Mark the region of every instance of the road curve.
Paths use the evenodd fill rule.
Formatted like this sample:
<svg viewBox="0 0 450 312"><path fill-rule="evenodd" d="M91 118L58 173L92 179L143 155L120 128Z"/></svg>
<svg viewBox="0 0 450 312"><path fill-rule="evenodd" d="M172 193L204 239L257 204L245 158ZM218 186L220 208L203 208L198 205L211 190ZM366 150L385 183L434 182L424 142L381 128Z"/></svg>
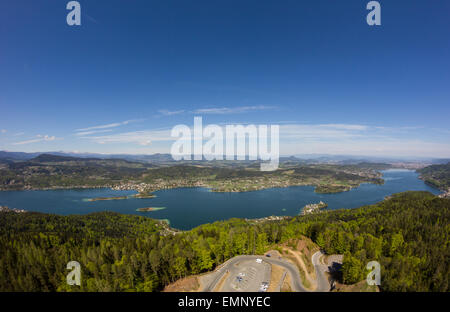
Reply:
<svg viewBox="0 0 450 312"><path fill-rule="evenodd" d="M330 284L328 279L324 273L328 270L327 266L320 263L320 257L325 254L321 251L318 251L312 255L312 262L314 266L316 274L316 277L317 287L314 292L326 292L330 291Z"/></svg>
<svg viewBox="0 0 450 312"><path fill-rule="evenodd" d="M285 260L272 258L273 257L266 257L254 255L241 255L228 260L215 272L212 274L216 274L211 282L202 290L205 292L209 292L213 291L221 279L231 266L235 265L238 262L244 260L255 260L259 258L265 262L283 267L292 275L292 285L295 292L309 292L302 286L300 275L297 266ZM317 281L317 289L314 291L323 292L329 291L330 288L328 280L325 275L326 267L325 267L319 263L319 257L324 254L320 251L313 254L312 259L316 271Z"/></svg>

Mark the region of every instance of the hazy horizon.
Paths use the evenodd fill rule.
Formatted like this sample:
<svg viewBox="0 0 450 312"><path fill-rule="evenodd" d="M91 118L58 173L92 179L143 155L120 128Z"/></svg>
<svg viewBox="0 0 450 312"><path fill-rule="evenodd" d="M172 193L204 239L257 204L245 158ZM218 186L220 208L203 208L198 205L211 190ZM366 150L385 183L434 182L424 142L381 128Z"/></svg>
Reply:
<svg viewBox="0 0 450 312"><path fill-rule="evenodd" d="M350 160L354 158L366 158L371 159L407 161L434 160L443 160L450 159L450 157L424 157L411 155L409 156L398 156L378 155L380 156L349 154L333 154L313 153L311 154L292 154L280 155L280 157L286 158L291 157L295 157L303 160L325 157L336 158L340 158L343 160ZM132 156L143 156L166 155L170 155L170 152L161 153L143 154L125 153L127 152L117 153L101 153L91 152L69 151L61 151L63 150L55 151L34 151L30 152L16 151L0 150L0 152L13 153L38 154L63 154L73 156L79 155L81 156L86 155L121 156L119 155ZM226 159L222 160L226 162Z"/></svg>

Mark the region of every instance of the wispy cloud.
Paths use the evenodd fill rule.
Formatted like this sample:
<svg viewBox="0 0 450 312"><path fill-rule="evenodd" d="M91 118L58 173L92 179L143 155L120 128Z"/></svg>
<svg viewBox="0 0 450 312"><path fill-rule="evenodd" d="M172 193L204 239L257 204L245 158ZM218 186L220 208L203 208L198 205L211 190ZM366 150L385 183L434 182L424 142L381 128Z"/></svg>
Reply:
<svg viewBox="0 0 450 312"><path fill-rule="evenodd" d="M320 124L319 127L336 129L345 130L367 130L368 128L368 126L355 124Z"/></svg>
<svg viewBox="0 0 450 312"><path fill-rule="evenodd" d="M37 135L35 139L31 139L29 140L12 143L14 145L21 145L34 143L48 141L53 141L57 138L54 136L50 136L46 135L42 136L43 135Z"/></svg>
<svg viewBox="0 0 450 312"><path fill-rule="evenodd" d="M5 129L1 129L0 132L1 133L3 134L7 132L7 130Z"/></svg>
<svg viewBox="0 0 450 312"><path fill-rule="evenodd" d="M84 131L75 133L76 136L83 136L95 134L100 133L112 132L114 130L108 129L103 129L105 130L100 130Z"/></svg>
<svg viewBox="0 0 450 312"><path fill-rule="evenodd" d="M275 109L275 106L269 106L260 105L256 106L251 106L229 107L219 107L201 108L193 110L176 110L172 111L164 109L157 111L162 116L170 116L177 115L185 113L187 114L210 115L215 114L219 115L230 114L238 114L257 111Z"/></svg>
<svg viewBox="0 0 450 312"><path fill-rule="evenodd" d="M354 138L363 136L364 132L368 130L367 126L352 124L286 124L284 125L280 125L280 138L284 139L297 140L313 139L314 140L337 140L345 138Z"/></svg>
<svg viewBox="0 0 450 312"><path fill-rule="evenodd" d="M194 114L234 114L250 112L252 111L267 110L277 108L273 106L266 106L260 105L258 106L252 106L230 107L210 108L206 108L198 109L193 111Z"/></svg>
<svg viewBox="0 0 450 312"><path fill-rule="evenodd" d="M164 116L170 116L177 115L181 114L185 112L185 110L180 110L172 111L164 109L162 110L158 110L158 114L159 113Z"/></svg>
<svg viewBox="0 0 450 312"><path fill-rule="evenodd" d="M99 24L99 23L96 19L89 15L85 13L82 14L89 19L91 21L97 24Z"/></svg>
<svg viewBox="0 0 450 312"><path fill-rule="evenodd" d="M129 143L140 144L138 145L146 146L151 144L151 142L158 141L168 141L174 139L170 136L171 130L169 129L162 130L153 130L137 131L121 133L108 135L83 137L92 141L99 144L118 143L124 144Z"/></svg>
<svg viewBox="0 0 450 312"><path fill-rule="evenodd" d="M361 132L367 130L366 126L350 124L327 124L313 125L291 124L284 125L280 125L280 140L296 140L298 141L306 139L323 140L333 140L347 138L355 138L363 136ZM108 135L92 136L81 137L90 140L100 144L115 143L133 143L141 145L148 145L152 142L159 141L171 141L176 139L171 136L171 129L162 129L157 130L148 130L128 132ZM224 132L226 124L222 125Z"/></svg>
<svg viewBox="0 0 450 312"><path fill-rule="evenodd" d="M387 127L374 125L350 124L318 124L294 123L280 123L280 152L284 155L319 153L331 154L397 156L421 156L448 157L450 153L450 144L433 140L433 134L423 134L423 129L419 127L410 127L406 134L404 127ZM130 144L126 147L127 152L135 146L150 146L165 149L164 152L170 152L170 145L176 138L171 137L171 128L150 130L136 131L113 134L81 137L98 144ZM218 125L224 130L227 123Z"/></svg>
<svg viewBox="0 0 450 312"><path fill-rule="evenodd" d="M102 125L94 126L86 128L78 129L77 129L74 131L81 132L89 131L93 130L104 129L113 128L125 125L129 125L127 124L138 122L143 120L141 119L137 119L135 120L128 120L121 122L114 123Z"/></svg>

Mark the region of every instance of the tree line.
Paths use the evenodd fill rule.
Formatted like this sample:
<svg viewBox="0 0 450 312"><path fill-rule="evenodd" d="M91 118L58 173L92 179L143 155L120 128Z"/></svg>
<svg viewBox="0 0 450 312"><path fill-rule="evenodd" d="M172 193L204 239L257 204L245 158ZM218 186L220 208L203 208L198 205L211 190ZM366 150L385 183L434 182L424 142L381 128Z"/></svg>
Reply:
<svg viewBox="0 0 450 312"><path fill-rule="evenodd" d="M313 215L299 216L280 221L257 223L240 219L233 219L200 226L189 231L172 234L163 231L162 223L145 217L105 212L86 215L61 216L38 213L20 213L8 212L0 213L0 291L160 291L168 284L184 276L210 271L231 257L243 254L262 254L270 248L293 238L309 237L328 254L344 254L342 273L343 282L349 284L364 280L367 273L365 266L370 261L375 260L381 263L381 290L386 291L448 291L449 263L450 201L425 192L407 192L398 194L378 204L355 209L328 211ZM70 286L66 284L67 263L74 260L81 264L81 286Z"/></svg>

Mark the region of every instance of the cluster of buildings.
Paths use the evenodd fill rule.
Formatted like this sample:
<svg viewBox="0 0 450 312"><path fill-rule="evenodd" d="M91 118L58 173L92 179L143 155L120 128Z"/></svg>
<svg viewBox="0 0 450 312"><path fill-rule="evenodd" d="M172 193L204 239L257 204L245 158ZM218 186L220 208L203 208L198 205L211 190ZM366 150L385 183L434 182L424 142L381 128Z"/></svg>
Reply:
<svg viewBox="0 0 450 312"><path fill-rule="evenodd" d="M0 206L0 212L10 212L21 213L25 213L26 211L27 210L12 208L10 208L6 206Z"/></svg>
<svg viewBox="0 0 450 312"><path fill-rule="evenodd" d="M113 190L134 190L140 193L146 193L156 191L156 190L167 189L182 187L203 187L207 186L202 180L194 181L187 179L173 179L169 180L161 179L155 179L151 184L142 182L143 183L128 182L117 185L112 187Z"/></svg>
<svg viewBox="0 0 450 312"><path fill-rule="evenodd" d="M244 219L248 222L261 223L269 221L279 221L290 218L289 216L268 216L268 217L253 219Z"/></svg>
<svg viewBox="0 0 450 312"><path fill-rule="evenodd" d="M449 198L450 200L450 188L448 188L447 191L439 195L440 198Z"/></svg>
<svg viewBox="0 0 450 312"><path fill-rule="evenodd" d="M303 215L315 213L320 212L320 209L323 209L327 207L328 205L322 201L320 201L320 202L316 204L312 204L306 205L303 209L302 213Z"/></svg>

